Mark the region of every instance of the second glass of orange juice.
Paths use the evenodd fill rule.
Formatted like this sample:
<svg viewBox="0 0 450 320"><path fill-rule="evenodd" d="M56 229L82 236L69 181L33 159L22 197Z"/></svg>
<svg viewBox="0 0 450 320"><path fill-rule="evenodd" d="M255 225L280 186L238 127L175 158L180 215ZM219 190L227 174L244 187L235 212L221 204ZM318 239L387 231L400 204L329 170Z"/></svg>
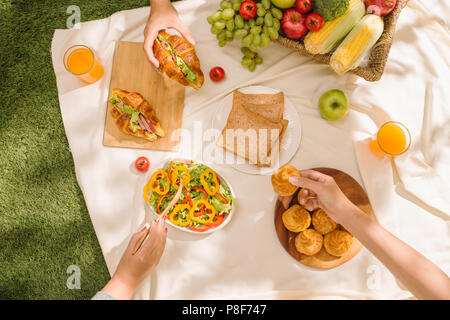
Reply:
<svg viewBox="0 0 450 320"><path fill-rule="evenodd" d="M67 70L77 77L82 81L88 84L91 84L99 80L102 76L104 71L103 67L98 59L95 54L93 50L83 45L76 45L69 48L66 52L64 56L64 64Z"/></svg>
<svg viewBox="0 0 450 320"><path fill-rule="evenodd" d="M379 156L394 156L399 155L405 152L409 149L411 142L411 137L408 129L402 124L398 122L394 121L390 121L383 124L379 129L375 138L371 142L370 147L373 153Z"/></svg>

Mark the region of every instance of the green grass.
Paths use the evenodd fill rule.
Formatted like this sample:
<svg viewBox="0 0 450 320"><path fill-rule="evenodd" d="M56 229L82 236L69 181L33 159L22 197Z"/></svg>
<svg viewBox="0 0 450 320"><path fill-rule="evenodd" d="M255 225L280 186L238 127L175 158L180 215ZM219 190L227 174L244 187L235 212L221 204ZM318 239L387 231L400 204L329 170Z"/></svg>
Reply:
<svg viewBox="0 0 450 320"><path fill-rule="evenodd" d="M54 29L66 28L67 6L75 4L80 7L82 21L104 18L117 11L149 5L147 0L79 0L75 1L33 0L0 0L0 217L0 299L89 299L108 281L109 276L83 197L76 180L72 156L69 150L60 112L55 79L51 61L50 48ZM68 265L77 264L81 270L81 290L69 290L66 286Z"/></svg>

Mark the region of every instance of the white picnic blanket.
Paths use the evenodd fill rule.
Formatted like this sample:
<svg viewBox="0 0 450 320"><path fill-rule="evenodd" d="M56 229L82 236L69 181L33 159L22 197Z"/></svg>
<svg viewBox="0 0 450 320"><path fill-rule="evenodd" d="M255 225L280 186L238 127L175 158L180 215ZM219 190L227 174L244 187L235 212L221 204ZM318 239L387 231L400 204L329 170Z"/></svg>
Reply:
<svg viewBox="0 0 450 320"><path fill-rule="evenodd" d="M449 149L448 133L449 121L448 104L436 98L425 125L431 136L422 136L425 84L428 79L443 87L448 86L450 43L446 18L450 12L448 4L439 0L427 1L426 5L413 0L401 15L385 74L379 83L370 83L351 75L337 76L329 69L276 44L260 50L265 62L253 73L245 71L240 64L240 44L237 40L223 48L218 47L206 21L206 16L217 9L219 1L187 0L174 3L184 23L190 28L195 39L197 52L206 76L212 66L221 65L227 72L226 80L217 84L207 80L201 90L186 89L183 129L193 130L194 120L200 120L206 126L210 124L217 101L235 88L253 84L263 85L283 90L296 107L301 117L303 136L300 148L290 163L302 169L322 166L340 169L351 175L366 188L377 219L386 227L440 266L446 273L450 271L450 235L448 221L448 190L444 186L448 177ZM134 295L136 299L316 298L373 298L402 299L411 295L403 290L383 265L365 249L349 262L333 270L321 271L301 265L287 254L278 242L273 223L273 211L276 198L272 190L269 177L243 174L228 166L219 166L221 173L229 180L237 195L237 209L231 222L222 231L208 235L190 235L174 229L169 229L166 249L160 264ZM81 23L78 29L55 30L51 49L63 121L75 165L76 174L109 270L112 275L131 236L147 219L141 195L143 176L132 169L132 163L139 156L146 155L153 165L169 157L171 153L103 147L102 140L115 40L143 41L143 29L149 13L149 7L115 13L106 19ZM374 121L383 117L391 118L405 123L413 133L414 148L406 156L395 160L399 177L394 181L391 162L371 156L362 140L376 132ZM62 60L65 50L72 44L86 44L99 54L106 71L101 81L89 86L83 85L65 71ZM352 110L343 120L331 123L320 119L317 107L318 97L325 91L334 88L344 89L356 110L365 110L370 116ZM180 152L183 156L201 160L201 154L183 146ZM399 193L399 178L407 192ZM415 195L415 204L407 199L407 195ZM421 193L420 186L427 186L427 193ZM437 190L430 199L428 190Z"/></svg>

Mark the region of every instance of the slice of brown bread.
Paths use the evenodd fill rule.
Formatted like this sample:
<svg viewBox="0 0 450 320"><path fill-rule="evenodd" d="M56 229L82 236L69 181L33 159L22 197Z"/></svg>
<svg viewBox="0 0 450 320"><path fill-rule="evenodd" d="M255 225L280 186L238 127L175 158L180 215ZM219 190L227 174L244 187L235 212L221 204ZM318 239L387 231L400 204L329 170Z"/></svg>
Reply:
<svg viewBox="0 0 450 320"><path fill-rule="evenodd" d="M234 97L239 98L242 102L246 103L261 104L276 104L280 103L284 105L284 94L285 93L281 92L274 94L247 94L243 93L238 90L234 90Z"/></svg>
<svg viewBox="0 0 450 320"><path fill-rule="evenodd" d="M256 113L264 117L269 120L276 122L281 122L283 128L280 133L279 142L279 150L281 150L281 145L284 134L289 123L289 121L283 119L284 107L284 96L283 92L273 95L262 95L262 98L258 98L255 96L261 96L254 94L250 95L248 94L244 94L236 90L234 93L233 99L234 103L241 102L244 107L248 110L252 112ZM268 104L258 104L254 102L249 102L247 101L271 101L269 100L277 101L281 101L279 102ZM255 100L250 100L250 98L254 99Z"/></svg>
<svg viewBox="0 0 450 320"><path fill-rule="evenodd" d="M259 104L242 102L243 106L249 111L256 113L272 121L277 122L283 119L284 106L282 103L270 104Z"/></svg>
<svg viewBox="0 0 450 320"><path fill-rule="evenodd" d="M243 107L242 103L237 99L233 99L233 106L228 118L227 123L217 141L217 145L249 161L250 163L258 165L267 165L269 157L271 153L272 147L278 140L283 128L282 122L273 122L256 113L250 111Z"/></svg>
<svg viewBox="0 0 450 320"><path fill-rule="evenodd" d="M282 119L281 121L280 121L282 125L282 128L278 141L275 143L278 144L278 154L272 150L275 150L272 148L271 152L269 155L270 159L269 160L266 164L257 164L258 167L271 167L273 163L277 162L275 161L279 154L280 149L281 151L281 146L282 140L284 136L286 130L289 123L289 120ZM276 145L272 146L275 147L275 146Z"/></svg>
<svg viewBox="0 0 450 320"><path fill-rule="evenodd" d="M282 130L280 134L279 141L280 139L279 145L280 143L280 149L281 147L281 142L284 135L288 126L289 122L289 120L282 119L281 122L282 126L283 126Z"/></svg>

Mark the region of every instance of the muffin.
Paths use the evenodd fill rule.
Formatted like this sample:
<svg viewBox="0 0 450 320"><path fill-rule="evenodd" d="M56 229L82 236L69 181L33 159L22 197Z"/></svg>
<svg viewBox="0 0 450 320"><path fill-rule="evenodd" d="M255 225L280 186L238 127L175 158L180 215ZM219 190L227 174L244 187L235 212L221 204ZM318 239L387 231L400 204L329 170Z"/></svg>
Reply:
<svg viewBox="0 0 450 320"><path fill-rule="evenodd" d="M337 228L337 223L328 216L323 209L319 209L315 211L314 212L312 216L312 224L315 230L319 232L324 235L331 232Z"/></svg>
<svg viewBox="0 0 450 320"><path fill-rule="evenodd" d="M300 232L307 229L311 223L311 216L309 212L301 206L297 205L293 205L287 210L282 214L282 219L283 223L287 230L294 232Z"/></svg>
<svg viewBox="0 0 450 320"><path fill-rule="evenodd" d="M318 232L312 229L308 229L296 235L295 242L295 246L297 251L303 254L311 256L317 253L321 250L323 243L323 236Z"/></svg>
<svg viewBox="0 0 450 320"><path fill-rule="evenodd" d="M330 233L326 234L324 238L324 246L326 251L331 255L339 257L345 254L350 248L353 243L353 236L346 231L340 230L335 230Z"/></svg>
<svg viewBox="0 0 450 320"><path fill-rule="evenodd" d="M272 175L271 180L272 185L275 192L276 193L281 196L289 196L294 194L298 188L297 186L293 185L289 182L289 178L292 176L300 177L300 173L295 167L288 165L283 165Z"/></svg>

